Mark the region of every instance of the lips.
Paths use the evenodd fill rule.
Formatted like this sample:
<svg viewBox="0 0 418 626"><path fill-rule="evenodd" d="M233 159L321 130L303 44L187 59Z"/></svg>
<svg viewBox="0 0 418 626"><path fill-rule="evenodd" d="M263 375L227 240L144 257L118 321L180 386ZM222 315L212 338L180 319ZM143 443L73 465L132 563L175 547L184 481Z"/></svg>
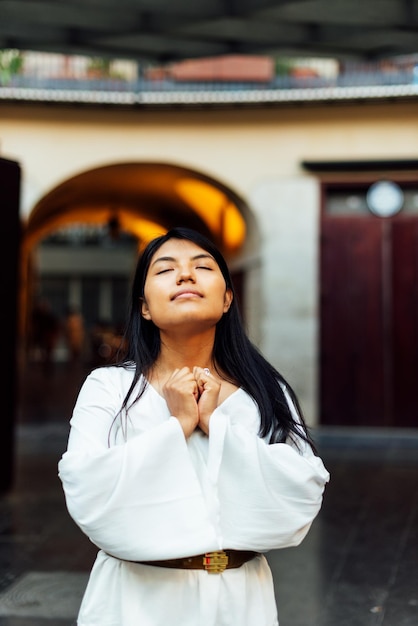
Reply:
<svg viewBox="0 0 418 626"><path fill-rule="evenodd" d="M191 297L203 297L203 295L199 292L195 290L187 289L185 289L178 292L172 296L171 300L173 300Z"/></svg>

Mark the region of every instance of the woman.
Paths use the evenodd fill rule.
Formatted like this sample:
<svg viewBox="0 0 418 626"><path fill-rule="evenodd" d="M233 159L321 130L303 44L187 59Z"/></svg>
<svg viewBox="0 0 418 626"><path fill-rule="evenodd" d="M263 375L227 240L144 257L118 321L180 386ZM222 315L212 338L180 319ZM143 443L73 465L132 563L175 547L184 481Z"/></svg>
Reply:
<svg viewBox="0 0 418 626"><path fill-rule="evenodd" d="M176 228L150 242L139 259L133 283L130 313L123 344L126 351L118 364L95 369L83 384L73 413L68 448L58 465L70 515L99 550L78 616L78 626L273 626L278 624L272 576L264 554L270 550L300 544L319 510L328 473L316 453L291 388L250 342L243 329L227 264L215 246L199 233L183 228Z"/></svg>

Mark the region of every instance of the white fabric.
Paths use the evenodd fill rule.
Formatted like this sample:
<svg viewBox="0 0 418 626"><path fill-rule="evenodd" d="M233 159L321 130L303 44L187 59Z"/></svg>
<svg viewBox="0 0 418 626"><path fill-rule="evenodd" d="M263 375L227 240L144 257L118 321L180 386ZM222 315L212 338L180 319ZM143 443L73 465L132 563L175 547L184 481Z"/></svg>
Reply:
<svg viewBox="0 0 418 626"><path fill-rule="evenodd" d="M269 445L258 436L259 416L255 403L242 389L238 389L219 406L211 417L209 438L198 430L186 441L178 421L170 415L165 401L150 384L141 399L130 409L126 425L114 419L132 381L133 370L112 367L95 369L87 378L80 392L72 417L68 447L58 466L69 513L85 534L100 548L81 607L78 626L246 626L274 626L278 624L271 573L265 557L261 555L238 569L227 570L219 576L204 571L167 569L127 562L184 557L220 549L244 549L262 552L300 544L321 506L324 487L330 477L321 460L302 441L300 451L291 443Z"/></svg>

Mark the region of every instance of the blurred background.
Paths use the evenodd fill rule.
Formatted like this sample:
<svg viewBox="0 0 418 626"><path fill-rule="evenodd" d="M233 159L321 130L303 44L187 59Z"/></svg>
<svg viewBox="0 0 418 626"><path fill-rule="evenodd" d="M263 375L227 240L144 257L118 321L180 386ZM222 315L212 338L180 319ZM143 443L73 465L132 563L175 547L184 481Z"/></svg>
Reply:
<svg viewBox="0 0 418 626"><path fill-rule="evenodd" d="M3 416L0 425L0 491L3 495L5 556L1 588L7 588L42 558L26 546L26 567L9 549L30 532L10 523L11 508L32 493L45 503L45 488L64 518L65 513L56 482L56 462L65 447L72 407L85 373L115 356L123 332L130 282L139 250L152 238L177 224L193 227L214 239L231 266L244 320L253 341L293 385L323 453L348 491L350 471L362 475L376 498L375 472L393 467L412 491L408 510L396 518L403 549L397 552L373 612L344 618L333 613L298 622L296 604L291 626L359 625L409 626L418 623L416 591L402 600L407 613L388 618L383 607L406 547L418 547L410 529L417 526L418 412L416 398L418 358L418 1L345 1L331 5L323 0L287 1L248 0L245 4L126 1L0 2L0 204L3 241L0 263L4 294L0 315L6 371L2 377ZM353 509L352 528L360 528L358 503L373 497L365 490ZM88 571L91 553L80 547L83 558L70 566ZM397 479L391 474L389 511L394 508ZM342 522L345 499L331 488ZM339 554L327 583L338 581ZM0 625L26 624L0 614ZM41 525L41 511L29 515Z"/></svg>

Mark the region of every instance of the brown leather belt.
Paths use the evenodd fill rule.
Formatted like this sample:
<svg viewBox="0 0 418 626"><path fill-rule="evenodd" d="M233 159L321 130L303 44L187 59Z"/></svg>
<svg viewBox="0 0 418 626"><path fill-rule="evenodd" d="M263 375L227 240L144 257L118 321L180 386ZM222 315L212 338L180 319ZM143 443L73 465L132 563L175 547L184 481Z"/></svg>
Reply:
<svg viewBox="0 0 418 626"><path fill-rule="evenodd" d="M252 551L226 550L222 550L204 554L181 558L155 561L138 561L138 563L159 567L169 568L207 570L210 573L221 573L226 569L235 568L239 568L245 563L256 557L259 553Z"/></svg>

